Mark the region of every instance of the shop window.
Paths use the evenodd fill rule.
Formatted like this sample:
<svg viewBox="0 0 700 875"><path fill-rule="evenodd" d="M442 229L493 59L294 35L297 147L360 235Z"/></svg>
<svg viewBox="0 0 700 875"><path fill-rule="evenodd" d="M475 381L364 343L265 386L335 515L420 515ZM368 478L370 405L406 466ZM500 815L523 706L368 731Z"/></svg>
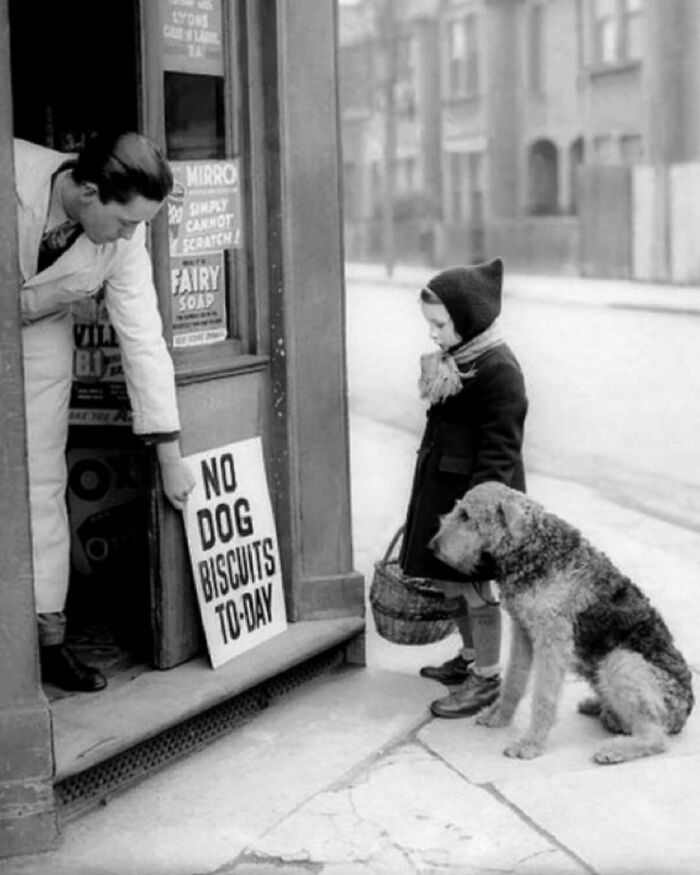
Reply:
<svg viewBox="0 0 700 875"><path fill-rule="evenodd" d="M160 42L166 150L175 176L175 188L168 202L170 331L178 370L187 369L188 355L194 348L218 346L234 355L251 351L245 315L244 184L240 132L241 98L233 83L241 82L235 51L235 5L216 0L159 0Z"/></svg>
<svg viewBox="0 0 700 875"><path fill-rule="evenodd" d="M528 165L529 173L529 212L534 215L550 215L558 213L558 152L555 144L548 140L538 140L530 149Z"/></svg>
<svg viewBox="0 0 700 875"><path fill-rule="evenodd" d="M166 139L168 156L172 160L204 160L214 158L225 159L224 92L222 77L170 72L165 71L164 79L165 116L167 120Z"/></svg>

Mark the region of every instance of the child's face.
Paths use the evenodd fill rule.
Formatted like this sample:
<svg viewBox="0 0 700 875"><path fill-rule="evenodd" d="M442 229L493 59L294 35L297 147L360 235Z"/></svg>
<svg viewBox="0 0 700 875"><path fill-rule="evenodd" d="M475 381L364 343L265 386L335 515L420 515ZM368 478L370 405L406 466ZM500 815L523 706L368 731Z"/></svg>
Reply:
<svg viewBox="0 0 700 875"><path fill-rule="evenodd" d="M447 349L462 343L462 338L455 330L452 319L444 305L437 303L429 303L421 301L420 305L422 313L429 326L429 334L432 340L443 349Z"/></svg>

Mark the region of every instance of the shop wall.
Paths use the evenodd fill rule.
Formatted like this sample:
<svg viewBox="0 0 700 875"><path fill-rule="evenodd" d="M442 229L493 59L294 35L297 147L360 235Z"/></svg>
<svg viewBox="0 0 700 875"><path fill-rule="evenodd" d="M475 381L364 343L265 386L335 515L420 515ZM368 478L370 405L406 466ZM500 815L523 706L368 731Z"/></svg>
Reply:
<svg viewBox="0 0 700 875"><path fill-rule="evenodd" d="M282 343L288 412L286 431L289 456L288 479L292 522L288 535L292 567L293 619L362 614L364 603L363 580L352 568L347 387L345 366L343 260L341 215L340 144L337 93L336 41L336 4L330 0L296 0L275 5L279 92L281 200L280 211L283 259L270 283L272 296L282 296L284 324L272 339L272 353L277 356Z"/></svg>
<svg viewBox="0 0 700 875"><path fill-rule="evenodd" d="M490 258L499 255L505 259L508 270L536 273L577 273L579 263L579 220L575 217L555 217L551 218L527 218L508 220L491 220L486 227L486 257Z"/></svg>
<svg viewBox="0 0 700 875"><path fill-rule="evenodd" d="M632 176L630 167L614 165L589 165L581 168L580 179L580 197L579 210L581 239L580 252L580 268L583 276L617 278L630 278L632 274Z"/></svg>
<svg viewBox="0 0 700 875"><path fill-rule="evenodd" d="M634 168L632 175L633 217L633 239L632 268L634 278L646 281L667 281L669 277L668 192L668 174L666 168L659 166L640 166Z"/></svg>
<svg viewBox="0 0 700 875"><path fill-rule="evenodd" d="M3 366L0 370L0 397L2 401L2 461L0 465L0 551L2 558L0 571L0 763L0 857L50 848L56 841L58 830L53 800L51 730L49 709L39 683L31 561L23 387L21 376L21 334L18 297L15 292L19 287L17 252L12 144L12 105L10 87L8 14L6 0L0 0L0 215L0 344Z"/></svg>
<svg viewBox="0 0 700 875"><path fill-rule="evenodd" d="M270 378L264 364L251 362L250 371L222 377L202 383L192 379L177 389L181 414L187 424L181 439L183 454L188 455L233 442L262 435L263 445L268 461L268 482L272 493L275 488L269 457L272 451L267 410ZM159 565L154 576L154 603L160 607L160 633L156 636L154 660L159 668L170 668L202 650L204 645L181 515L164 502L157 508L160 536Z"/></svg>
<svg viewBox="0 0 700 875"><path fill-rule="evenodd" d="M700 283L700 248L698 244L698 230L700 226L700 163L674 165L668 169L669 179L670 279L678 283Z"/></svg>
<svg viewBox="0 0 700 875"><path fill-rule="evenodd" d="M697 245L697 229L700 225L700 163L683 163L669 166L657 165L644 165L635 167L632 176L633 206L633 235L632 240L634 279L656 282L670 282L684 284L700 282L700 251Z"/></svg>

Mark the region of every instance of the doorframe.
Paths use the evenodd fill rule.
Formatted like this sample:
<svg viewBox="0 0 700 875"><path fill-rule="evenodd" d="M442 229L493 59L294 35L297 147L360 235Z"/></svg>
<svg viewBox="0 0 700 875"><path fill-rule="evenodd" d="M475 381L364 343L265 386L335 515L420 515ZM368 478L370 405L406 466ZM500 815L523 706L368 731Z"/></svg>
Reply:
<svg viewBox="0 0 700 875"><path fill-rule="evenodd" d="M40 682L34 602L30 533L24 397L22 377L21 332L18 297L0 294L0 346L3 351L4 366L0 373L0 395L3 404L4 454L0 474L0 507L4 513L0 535L0 662L8 668L0 674L0 749L3 753L3 770L0 782L0 855L14 855L49 849L57 843L59 834L52 785L54 767L50 710ZM0 287L7 290L20 288L14 184L13 131L8 2L0 0L0 201L3 220L0 224Z"/></svg>

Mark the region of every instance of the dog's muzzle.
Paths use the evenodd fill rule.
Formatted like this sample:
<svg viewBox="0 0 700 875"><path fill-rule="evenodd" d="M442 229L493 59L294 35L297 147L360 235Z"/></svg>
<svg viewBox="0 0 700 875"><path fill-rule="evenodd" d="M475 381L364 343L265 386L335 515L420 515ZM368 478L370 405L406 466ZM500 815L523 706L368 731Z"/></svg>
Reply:
<svg viewBox="0 0 700 875"><path fill-rule="evenodd" d="M496 575L496 563L493 557L490 553L483 551L476 562L467 570L462 568L451 561L441 552L440 545L442 539L439 531L428 543L428 549L432 551L438 560L451 567L468 577L469 581L486 581L493 580Z"/></svg>

